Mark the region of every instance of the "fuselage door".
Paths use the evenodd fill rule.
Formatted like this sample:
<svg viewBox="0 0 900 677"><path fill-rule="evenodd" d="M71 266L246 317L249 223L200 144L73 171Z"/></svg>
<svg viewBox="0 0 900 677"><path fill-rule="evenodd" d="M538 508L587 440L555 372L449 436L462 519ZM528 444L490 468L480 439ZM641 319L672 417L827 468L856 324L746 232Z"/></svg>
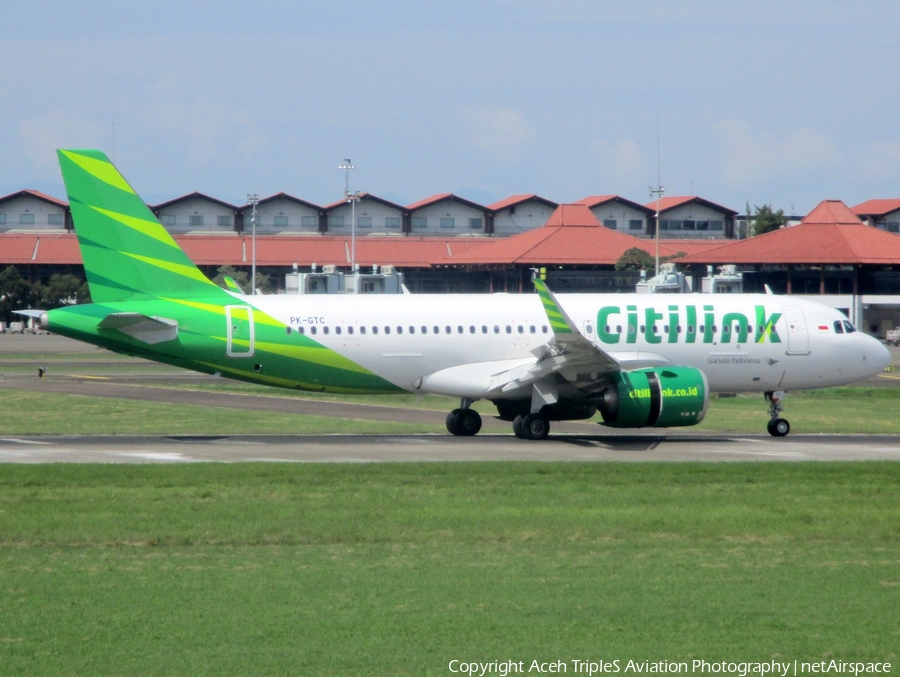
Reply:
<svg viewBox="0 0 900 677"><path fill-rule="evenodd" d="M586 338L593 343L597 342L594 329L594 322L590 320L585 320L583 323L583 328L582 330Z"/></svg>
<svg viewBox="0 0 900 677"><path fill-rule="evenodd" d="M787 354L800 355L806 355L810 353L809 346L809 339L806 321L801 307L785 305L783 306L784 316L788 331L787 340Z"/></svg>
<svg viewBox="0 0 900 677"><path fill-rule="evenodd" d="M254 352L254 334L253 311L251 307L243 305L225 306L226 316L227 342L227 355L231 357L251 357Z"/></svg>

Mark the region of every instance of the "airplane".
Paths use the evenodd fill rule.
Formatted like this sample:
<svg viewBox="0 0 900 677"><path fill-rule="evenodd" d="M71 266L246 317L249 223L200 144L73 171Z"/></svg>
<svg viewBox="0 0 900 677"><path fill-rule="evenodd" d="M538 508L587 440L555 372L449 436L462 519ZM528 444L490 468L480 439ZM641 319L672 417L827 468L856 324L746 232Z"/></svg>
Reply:
<svg viewBox="0 0 900 677"><path fill-rule="evenodd" d="M93 303L32 312L45 330L116 351L200 372L282 388L333 393L429 393L460 397L460 406L447 414L446 427L455 436L477 435L483 419L471 406L478 399L490 400L520 439L539 440L548 437L551 421L589 419L599 410L603 425L615 428L692 426L704 420L711 392L763 392L769 408L768 433L777 437L789 434L791 424L780 415L787 391L843 385L875 376L889 364L889 352L879 341L858 331L839 310L804 299L766 294L554 294L543 279L534 279L536 294L358 295L246 295L230 280L226 290L211 282L191 261L104 153L96 150L57 151Z"/></svg>

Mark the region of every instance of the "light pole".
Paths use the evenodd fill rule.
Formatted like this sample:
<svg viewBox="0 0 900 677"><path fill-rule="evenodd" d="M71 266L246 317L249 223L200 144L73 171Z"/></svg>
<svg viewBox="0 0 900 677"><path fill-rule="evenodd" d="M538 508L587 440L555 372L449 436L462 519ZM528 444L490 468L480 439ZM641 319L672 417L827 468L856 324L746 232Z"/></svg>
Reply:
<svg viewBox="0 0 900 677"><path fill-rule="evenodd" d="M252 231L252 256L251 279L251 295L256 295L256 231L257 205L259 201L258 194L247 194L248 204L252 205L252 213L251 217Z"/></svg>
<svg viewBox="0 0 900 677"><path fill-rule="evenodd" d="M649 188L650 196L656 196L655 234L655 275L659 274L660 265L659 258L659 254L660 206L660 198L665 192L665 188L658 184L655 190L652 186Z"/></svg>
<svg viewBox="0 0 900 677"><path fill-rule="evenodd" d="M355 258L356 254L355 241L355 204L359 201L360 197L359 191L355 191L354 193L347 193L347 201L351 203L351 272L355 273L356 269Z"/></svg>

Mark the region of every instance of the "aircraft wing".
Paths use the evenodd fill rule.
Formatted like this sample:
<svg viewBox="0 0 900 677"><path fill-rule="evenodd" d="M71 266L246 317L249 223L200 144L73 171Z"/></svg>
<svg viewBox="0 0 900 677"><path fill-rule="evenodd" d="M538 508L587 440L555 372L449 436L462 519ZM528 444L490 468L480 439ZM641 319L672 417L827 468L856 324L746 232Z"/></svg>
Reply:
<svg viewBox="0 0 900 677"><path fill-rule="evenodd" d="M579 332L574 323L557 301L543 280L535 279L534 284L540 297L553 334L550 342L532 351L537 360L529 365L524 365L508 374L511 378L495 389L505 394L532 386L536 397L547 399L544 403L551 404L556 401L555 396L556 387L560 379L578 390L589 394L593 384L605 384L607 375L624 370L619 360L597 347Z"/></svg>
<svg viewBox="0 0 900 677"><path fill-rule="evenodd" d="M149 316L138 313L121 312L109 314L98 324L98 328L102 329L119 331L137 340L151 345L176 339L178 331L178 324L176 320L153 316Z"/></svg>

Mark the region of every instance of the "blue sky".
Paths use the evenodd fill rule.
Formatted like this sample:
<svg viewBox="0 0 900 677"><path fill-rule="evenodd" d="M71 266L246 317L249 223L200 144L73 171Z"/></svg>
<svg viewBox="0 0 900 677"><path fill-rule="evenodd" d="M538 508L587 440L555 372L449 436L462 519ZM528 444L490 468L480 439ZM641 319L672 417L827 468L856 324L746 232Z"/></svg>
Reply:
<svg viewBox="0 0 900 677"><path fill-rule="evenodd" d="M643 203L657 175L656 129L659 125L662 182L670 195L696 194L743 212L746 201L804 214L823 199L841 199L850 205L875 197L900 197L900 3L812 1L523 1L489 0L427 3L402 0L307 2L66 1L34 0L5 8L0 30L0 148L0 192L33 188L64 196L54 152L55 147L96 147L107 151L144 199L154 203L196 190L239 204L250 191L264 196L281 190L323 205L339 198L345 182L338 165L348 156L355 164L350 185L406 204L438 192L452 192L485 203L519 193L536 193L560 203L593 194L616 193Z"/></svg>

